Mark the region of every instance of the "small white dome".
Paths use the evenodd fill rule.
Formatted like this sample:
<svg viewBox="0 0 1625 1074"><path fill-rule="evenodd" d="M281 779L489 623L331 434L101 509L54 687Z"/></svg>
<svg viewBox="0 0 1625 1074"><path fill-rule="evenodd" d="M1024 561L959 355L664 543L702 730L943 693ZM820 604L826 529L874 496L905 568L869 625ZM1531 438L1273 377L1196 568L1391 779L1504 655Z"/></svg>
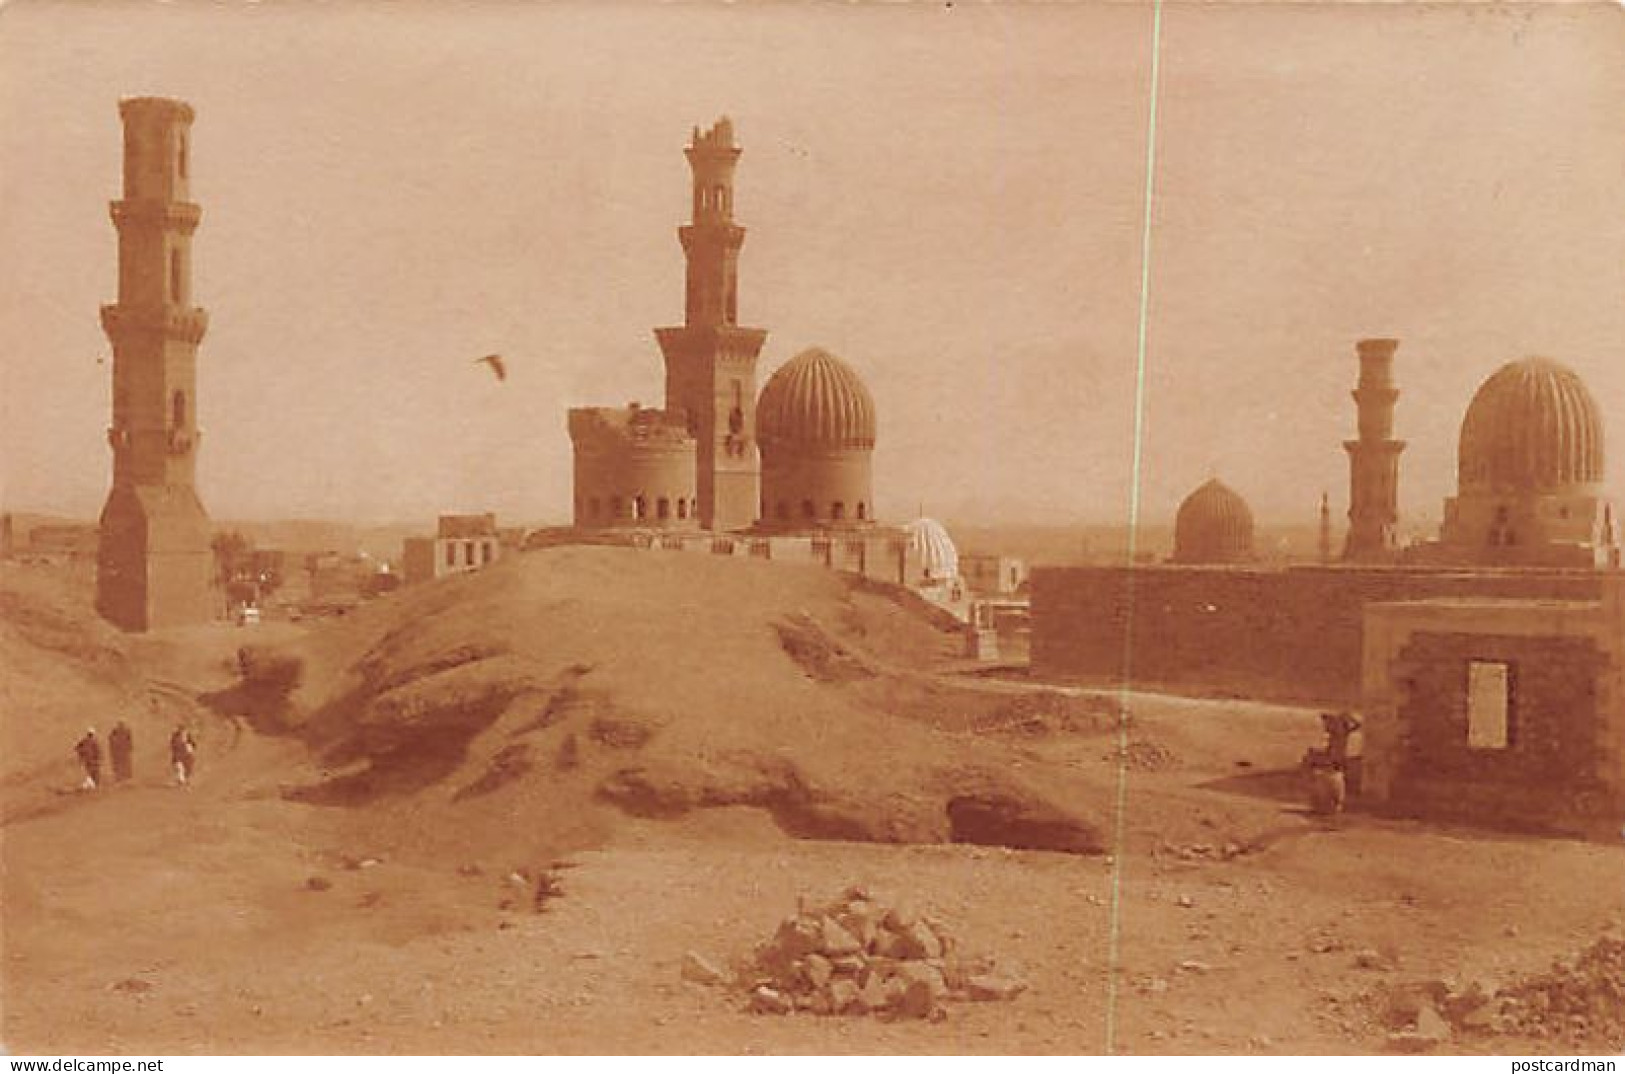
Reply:
<svg viewBox="0 0 1625 1074"><path fill-rule="evenodd" d="M909 540L910 549L918 558L922 571L933 580L941 581L956 578L958 574L958 555L956 547L946 529L941 523L929 518L921 518L908 523L906 530Z"/></svg>

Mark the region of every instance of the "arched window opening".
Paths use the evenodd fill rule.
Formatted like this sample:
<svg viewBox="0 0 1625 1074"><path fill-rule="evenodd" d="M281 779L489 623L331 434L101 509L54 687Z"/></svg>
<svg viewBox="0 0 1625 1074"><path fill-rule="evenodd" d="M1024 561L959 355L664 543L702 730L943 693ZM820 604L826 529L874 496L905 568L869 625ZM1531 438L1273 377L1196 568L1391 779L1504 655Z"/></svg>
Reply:
<svg viewBox="0 0 1625 1074"><path fill-rule="evenodd" d="M178 139L177 162L177 169L179 177L183 180L187 178L188 158L188 149L186 136L182 134Z"/></svg>
<svg viewBox="0 0 1625 1074"><path fill-rule="evenodd" d="M857 518L861 521L867 520L867 507L866 502L860 501L857 506Z"/></svg>
<svg viewBox="0 0 1625 1074"><path fill-rule="evenodd" d="M178 303L184 301L184 297L182 293L182 266L180 250L171 250L170 257L170 296L171 300Z"/></svg>
<svg viewBox="0 0 1625 1074"><path fill-rule="evenodd" d="M831 507L831 519L838 521L844 520L845 516L845 505L843 501L835 501Z"/></svg>
<svg viewBox="0 0 1625 1074"><path fill-rule="evenodd" d="M645 497L640 493L633 499L633 518L636 520L641 520L646 517L647 506Z"/></svg>
<svg viewBox="0 0 1625 1074"><path fill-rule="evenodd" d="M176 429L185 429L187 420L187 405L185 393L178 390L173 393L171 403L171 428Z"/></svg>
<svg viewBox="0 0 1625 1074"><path fill-rule="evenodd" d="M677 503L677 517L680 519L686 519L688 516L688 508L686 498L678 498Z"/></svg>
<svg viewBox="0 0 1625 1074"><path fill-rule="evenodd" d="M671 504L669 498L665 497L660 497L657 502L657 517L661 520L668 520L671 514Z"/></svg>

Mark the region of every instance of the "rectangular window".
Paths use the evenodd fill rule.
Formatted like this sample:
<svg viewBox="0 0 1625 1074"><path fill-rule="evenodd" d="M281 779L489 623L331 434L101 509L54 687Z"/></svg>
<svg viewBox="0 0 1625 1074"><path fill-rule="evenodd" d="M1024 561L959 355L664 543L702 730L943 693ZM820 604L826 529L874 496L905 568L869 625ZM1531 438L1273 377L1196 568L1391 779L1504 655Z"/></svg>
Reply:
<svg viewBox="0 0 1625 1074"><path fill-rule="evenodd" d="M1510 708L1510 666L1500 662L1473 661L1468 664L1467 694L1468 744L1471 749L1506 749L1511 741Z"/></svg>
<svg viewBox="0 0 1625 1074"><path fill-rule="evenodd" d="M455 542L447 542L445 545L445 566L452 567L456 566L456 556L457 550Z"/></svg>

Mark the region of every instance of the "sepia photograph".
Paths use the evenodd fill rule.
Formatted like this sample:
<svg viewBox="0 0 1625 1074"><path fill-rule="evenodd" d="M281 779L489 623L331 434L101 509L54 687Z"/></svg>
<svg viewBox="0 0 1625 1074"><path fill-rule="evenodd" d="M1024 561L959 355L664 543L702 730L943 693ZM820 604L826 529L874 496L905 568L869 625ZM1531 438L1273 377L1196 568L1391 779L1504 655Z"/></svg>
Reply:
<svg viewBox="0 0 1625 1074"><path fill-rule="evenodd" d="M982 1055L1608 1057L1625 1051L1625 463L1625 325L1625 6L1615 2L1172 0L593 3L583 0L8 0L0 4L0 1043L6 1056Z"/></svg>

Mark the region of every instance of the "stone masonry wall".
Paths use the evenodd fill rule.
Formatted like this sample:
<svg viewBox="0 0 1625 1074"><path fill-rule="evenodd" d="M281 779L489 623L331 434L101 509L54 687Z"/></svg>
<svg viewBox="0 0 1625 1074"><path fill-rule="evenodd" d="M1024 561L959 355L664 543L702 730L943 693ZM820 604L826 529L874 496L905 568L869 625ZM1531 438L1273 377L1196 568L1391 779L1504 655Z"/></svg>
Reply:
<svg viewBox="0 0 1625 1074"><path fill-rule="evenodd" d="M1456 782L1494 785L1499 792L1518 784L1550 789L1595 786L1600 724L1598 685L1607 660L1591 639L1583 637L1524 637L1461 633L1418 633L1402 648L1395 670L1403 682L1403 699L1398 707L1399 761L1393 797L1401 802L1417 784ZM1468 746L1467 668L1471 661L1495 661L1509 664L1509 746L1504 749L1475 749Z"/></svg>
<svg viewBox="0 0 1625 1074"><path fill-rule="evenodd" d="M1106 682L1132 681L1143 685L1262 698L1353 705L1361 698L1362 609L1368 603L1464 596L1599 600L1602 576L1587 572L1468 572L1390 568L1323 568L1253 569L1157 566L1153 567L1037 568L1032 575L1032 663L1034 675L1046 679Z"/></svg>

